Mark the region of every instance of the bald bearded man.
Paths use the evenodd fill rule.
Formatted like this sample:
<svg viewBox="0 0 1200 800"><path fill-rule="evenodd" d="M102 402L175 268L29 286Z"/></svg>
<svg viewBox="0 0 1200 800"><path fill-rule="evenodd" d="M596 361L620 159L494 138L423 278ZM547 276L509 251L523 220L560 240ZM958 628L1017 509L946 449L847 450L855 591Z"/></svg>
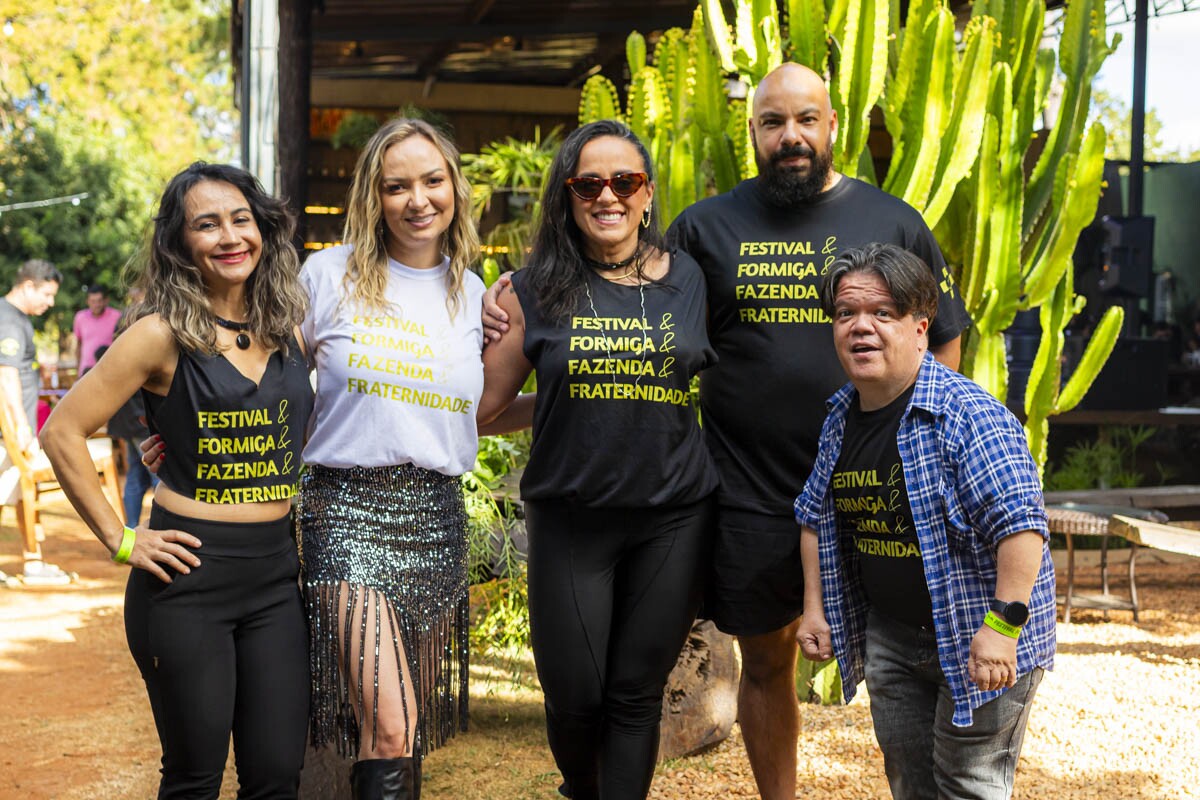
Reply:
<svg viewBox="0 0 1200 800"><path fill-rule="evenodd" d="M706 438L721 475L719 527L713 575L705 612L721 629L738 637L743 669L739 695L739 722L759 790L764 800L794 799L799 712L794 684L797 650L795 636L804 601L799 532L791 503L809 475L817 453L825 400L845 382L818 294L821 277L839 252L873 242L891 243L913 252L931 267L940 287L938 315L928 334L932 354L953 369L958 367L960 333L970 324L935 239L918 212L899 199L832 169L832 148L839 124L822 77L806 67L788 62L767 75L756 89L750 126L759 174L726 193L697 203L684 211L671 226L668 239L699 262L707 279L710 337L720 361L701 375L702 417Z"/></svg>

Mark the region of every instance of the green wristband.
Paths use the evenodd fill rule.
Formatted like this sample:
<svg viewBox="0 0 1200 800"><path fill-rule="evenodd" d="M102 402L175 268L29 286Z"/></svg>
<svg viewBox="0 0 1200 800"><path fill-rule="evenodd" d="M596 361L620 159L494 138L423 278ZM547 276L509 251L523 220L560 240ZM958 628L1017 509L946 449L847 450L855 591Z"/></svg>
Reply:
<svg viewBox="0 0 1200 800"><path fill-rule="evenodd" d="M123 530L123 535L121 543L117 553L112 556L112 560L118 564L127 564L130 557L133 551L136 539L136 534L135 529L125 526Z"/></svg>
<svg viewBox="0 0 1200 800"><path fill-rule="evenodd" d="M984 624L1001 634L1011 638L1018 639L1022 628L1010 624L1001 618L994 612L988 611L984 619Z"/></svg>

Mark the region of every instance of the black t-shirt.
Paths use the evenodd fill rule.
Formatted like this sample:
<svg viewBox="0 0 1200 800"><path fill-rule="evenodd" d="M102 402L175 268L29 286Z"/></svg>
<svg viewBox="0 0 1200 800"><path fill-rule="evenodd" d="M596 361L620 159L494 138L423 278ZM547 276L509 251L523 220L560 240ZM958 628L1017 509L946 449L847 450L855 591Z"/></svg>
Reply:
<svg viewBox="0 0 1200 800"><path fill-rule="evenodd" d="M313 391L305 358L293 338L286 356L278 350L272 353L257 386L222 355L181 351L167 396L161 396L142 389L150 431L161 434L168 455L157 475L173 491L198 501L217 504L264 502L289 498L295 494L306 427L313 405Z"/></svg>
<svg viewBox="0 0 1200 800"><path fill-rule="evenodd" d="M718 478L698 425L689 387L691 377L714 362L705 327L705 287L700 269L688 255L676 253L664 280L641 287L615 284L588 271L588 292L571 318L559 325L544 319L520 271L512 281L525 317L524 353L536 369L538 385L530 457L521 482L521 497L533 500L560 499L588 506L647 507L683 504L701 499L716 489Z"/></svg>
<svg viewBox="0 0 1200 800"><path fill-rule="evenodd" d="M931 603L896 440L900 424L912 395L912 387L887 406L870 412L861 410L857 396L847 415L842 449L833 473L831 487L843 548L849 564L857 563L866 598L875 610L887 617L921 627L932 626Z"/></svg>
<svg viewBox="0 0 1200 800"><path fill-rule="evenodd" d="M27 315L12 305L6 298L0 297L0 366L8 366L17 369L19 375L21 390L21 400L29 425L35 428L37 420L38 376L32 365L36 358L36 350L33 327Z"/></svg>
<svg viewBox="0 0 1200 800"><path fill-rule="evenodd" d="M787 516L815 461L826 400L847 380L834 351L831 322L821 309L818 294L822 274L840 251L874 242L892 243L910 250L929 264L942 289L938 313L928 332L933 347L955 339L970 323L934 238L917 211L900 200L858 180L843 176L837 184L800 210L784 210L762 200L755 178L741 183L728 193L701 201L685 210L674 222L669 233L672 242L699 262L707 280L711 340L720 362L701 377L701 406L706 438L721 476L721 505L766 514Z"/></svg>

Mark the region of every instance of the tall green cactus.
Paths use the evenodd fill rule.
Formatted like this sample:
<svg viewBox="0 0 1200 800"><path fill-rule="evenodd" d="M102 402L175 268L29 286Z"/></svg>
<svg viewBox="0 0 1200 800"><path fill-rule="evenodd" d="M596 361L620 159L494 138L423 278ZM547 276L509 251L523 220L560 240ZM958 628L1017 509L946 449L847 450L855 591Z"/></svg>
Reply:
<svg viewBox="0 0 1200 800"><path fill-rule="evenodd" d="M594 76L585 83L580 108L580 123L606 118L624 119L649 148L654 163L662 215L667 225L682 210L707 194L726 191L753 171L754 163L746 126L745 103L725 97L722 59L707 38L702 10L697 7L690 30L674 28L663 33L654 49L653 64L647 64L645 39L632 33L627 48L631 80L624 112L619 107L616 87L604 76ZM752 66L762 61L763 74L779 62L766 56L771 48L753 43L749 49L739 48L739 62ZM761 41L779 43L760 32ZM745 20L754 20L752 9L745 14Z"/></svg>
<svg viewBox="0 0 1200 800"><path fill-rule="evenodd" d="M1072 254L1080 232L1093 218L1102 183L1104 132L1100 125L1084 126L1092 79L1119 39L1106 43L1103 0L1076 0L1068 6L1058 60L1063 69L1063 99L1059 116L1027 181L1024 166L1034 139L1034 122L1044 106L1054 70L1054 53L1039 49L1045 7L1037 0L991 0L975 4L975 19L996 20L999 43L990 78L983 141L970 178L960 183L936 230L949 258L960 265L960 289L975 324L964 357L964 370L999 398L1007 396L1008 380L1002 335L1018 311L1041 307L1042 341L1026 391L1027 434L1040 467L1044 462L1048 417L1073 407L1089 387L1111 350L1120 327L1120 311L1109 310L1090 342L1085 357L1060 395L1059 361L1065 327L1083 304L1073 291Z"/></svg>
<svg viewBox="0 0 1200 800"><path fill-rule="evenodd" d="M1082 307L1071 282L1071 257L1078 235L1094 214L1101 185L1104 131L1085 127L1092 78L1120 39L1105 40L1104 0L1073 0L1069 3L1058 54L1040 47L1045 13L1042 0L976 0L971 19L956 43L955 23L946 0L910 0L906 19L900 20L900 0L787 0L788 28L782 29L775 0L732 0L733 17L726 19L722 0L700 0L690 31L668 30L656 45L653 66L646 64L644 39L635 34L627 48L632 78L624 117L652 149L667 222L691 202L756 173L746 120L759 81L786 56L829 76L831 101L840 121L834 163L845 174L875 183L876 175L868 145L871 111L879 106L894 146L890 165L881 185L922 212L956 271L964 300L975 324L967 339L963 370L1003 400L1008 381L1003 333L1020 310L1041 308L1042 345L1026 395L1027 431L1039 465L1044 462L1046 419L1077 404L1111 351L1119 326L1120 311L1106 313L1074 374L1060 392L1059 362L1064 327ZM585 85L580 121L622 116L615 86L595 76ZM1059 113L1027 178L1025 167L1058 63L1063 92ZM732 74L747 88L746 101L728 101L723 81Z"/></svg>

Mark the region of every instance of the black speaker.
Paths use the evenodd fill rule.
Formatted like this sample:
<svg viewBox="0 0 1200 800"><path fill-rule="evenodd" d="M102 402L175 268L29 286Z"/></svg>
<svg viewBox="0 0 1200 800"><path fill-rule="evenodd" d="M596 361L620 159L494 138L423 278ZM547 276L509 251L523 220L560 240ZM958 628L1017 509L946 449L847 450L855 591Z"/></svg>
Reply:
<svg viewBox="0 0 1200 800"><path fill-rule="evenodd" d="M1103 220L1104 237L1099 287L1103 292L1122 293L1139 297L1149 297L1150 293L1153 253L1154 217L1116 217L1106 216Z"/></svg>
<svg viewBox="0 0 1200 800"><path fill-rule="evenodd" d="M1124 338L1118 340L1110 357L1101 370L1092 386L1077 408L1088 410L1145 410L1162 408L1168 404L1167 377L1169 357L1169 344L1166 340L1143 338ZM1072 372L1077 357L1068 363ZM1070 374L1064 368L1063 384Z"/></svg>

